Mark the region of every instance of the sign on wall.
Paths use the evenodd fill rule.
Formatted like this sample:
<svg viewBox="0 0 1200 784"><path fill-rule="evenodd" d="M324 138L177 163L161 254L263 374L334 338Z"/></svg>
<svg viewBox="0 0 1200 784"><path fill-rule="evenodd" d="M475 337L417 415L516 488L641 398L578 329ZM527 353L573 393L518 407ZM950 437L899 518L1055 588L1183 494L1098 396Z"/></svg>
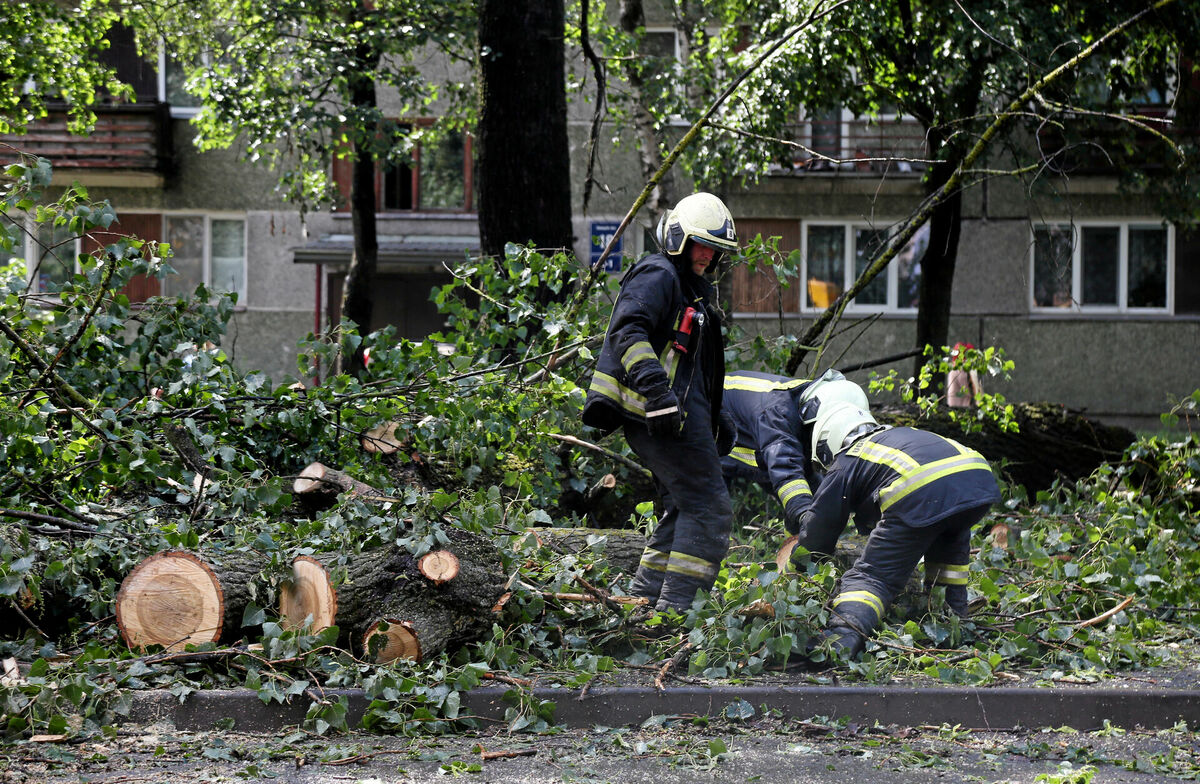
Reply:
<svg viewBox="0 0 1200 784"><path fill-rule="evenodd" d="M594 266L620 226L618 222L604 221L593 221L590 225L590 263ZM623 240L623 235L615 244L612 251L605 261L604 271L611 273L620 271Z"/></svg>

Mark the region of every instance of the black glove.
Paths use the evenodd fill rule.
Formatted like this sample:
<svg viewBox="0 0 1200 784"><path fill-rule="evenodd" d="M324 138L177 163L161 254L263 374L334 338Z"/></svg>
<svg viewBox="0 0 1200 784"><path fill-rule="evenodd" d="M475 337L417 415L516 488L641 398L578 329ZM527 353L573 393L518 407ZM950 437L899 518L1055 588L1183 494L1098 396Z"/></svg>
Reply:
<svg viewBox="0 0 1200 784"><path fill-rule="evenodd" d="M722 409L719 416L716 433L716 444L718 455L722 457L728 455L732 450L735 443L737 431L736 426L730 414Z"/></svg>
<svg viewBox="0 0 1200 784"><path fill-rule="evenodd" d="M785 528L789 534L796 535L801 535L815 516L811 510L806 510L798 515L793 515L785 513Z"/></svg>
<svg viewBox="0 0 1200 784"><path fill-rule="evenodd" d="M669 389L664 392L647 399L646 410L646 424L650 434L656 438L678 438L682 425L682 418L676 395Z"/></svg>

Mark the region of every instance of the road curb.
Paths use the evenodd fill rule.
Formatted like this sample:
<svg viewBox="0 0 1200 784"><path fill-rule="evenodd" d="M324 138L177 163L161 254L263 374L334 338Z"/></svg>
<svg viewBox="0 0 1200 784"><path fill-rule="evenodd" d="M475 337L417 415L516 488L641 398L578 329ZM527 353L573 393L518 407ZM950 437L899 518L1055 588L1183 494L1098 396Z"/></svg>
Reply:
<svg viewBox="0 0 1200 784"><path fill-rule="evenodd" d="M658 691L648 687L594 687L581 698L579 690L533 688L532 698L555 702L555 723L566 728L637 725L655 715L715 717L728 714L745 717L745 704L753 708L755 716L769 710L787 718L805 719L817 717L910 726L951 724L976 729L1063 727L1087 730L1103 727L1105 720L1124 728L1164 729L1185 721L1191 727L1200 726L1200 690L1181 689L1073 688L914 688L838 686L777 686L707 687L689 686ZM274 731L303 722L308 705L306 700L264 704L253 690L194 691L182 702L166 690L135 693L128 720L142 724L168 723L178 730L208 730L221 720L233 719L235 729L246 731ZM464 692L460 714L503 723L507 710L515 705L505 688L487 687ZM349 726L356 726L371 701L361 689L325 691L330 699L347 698Z"/></svg>

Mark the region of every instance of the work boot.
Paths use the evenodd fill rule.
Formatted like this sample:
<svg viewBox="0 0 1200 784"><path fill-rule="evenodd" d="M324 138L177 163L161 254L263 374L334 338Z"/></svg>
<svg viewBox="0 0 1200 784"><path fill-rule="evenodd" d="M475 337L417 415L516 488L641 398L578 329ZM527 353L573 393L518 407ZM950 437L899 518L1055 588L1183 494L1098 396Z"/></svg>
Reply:
<svg viewBox="0 0 1200 784"><path fill-rule="evenodd" d="M851 660L855 659L865 650L865 638L861 633L847 626L836 626L822 630L817 646L828 646L834 656L840 659Z"/></svg>
<svg viewBox="0 0 1200 784"><path fill-rule="evenodd" d="M945 601L947 606L950 611L961 619L967 619L969 614L968 607L967 587L963 585L949 585L944 588Z"/></svg>

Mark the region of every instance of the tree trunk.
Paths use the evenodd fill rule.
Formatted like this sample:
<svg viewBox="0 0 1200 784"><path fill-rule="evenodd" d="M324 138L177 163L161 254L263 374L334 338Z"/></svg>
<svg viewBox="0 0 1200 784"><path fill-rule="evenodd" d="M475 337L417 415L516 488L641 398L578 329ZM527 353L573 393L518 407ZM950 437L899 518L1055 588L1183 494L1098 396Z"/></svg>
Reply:
<svg viewBox="0 0 1200 784"><path fill-rule="evenodd" d="M482 0L479 10L479 41L481 56L481 110L478 128L478 177L480 238L483 254L503 260L505 243L532 243L539 248L572 250L573 241L570 205L570 169L564 67L564 9L562 0Z"/></svg>
<svg viewBox="0 0 1200 784"><path fill-rule="evenodd" d="M368 497L383 498L385 494L339 470L330 468L318 462L314 462L306 467L294 481L292 492L309 511L319 511L332 507L337 501L340 494L347 493L353 497Z"/></svg>
<svg viewBox="0 0 1200 784"><path fill-rule="evenodd" d="M624 76L634 97L633 122L638 141L638 148L643 180L648 183L663 163L654 119L648 108L651 98L646 94L645 82L640 69L642 62L638 57L625 60ZM652 225L657 225L658 218L671 208L674 186L673 169L667 171L651 192L645 203L652 217ZM622 0L620 23L622 30L633 36L638 29L645 27L645 18L642 0Z"/></svg>
<svg viewBox="0 0 1200 784"><path fill-rule="evenodd" d="M630 529L563 528L528 528L515 544L519 548L529 545L532 541L555 552L575 554L589 549L600 548L604 558L613 568L631 575L635 572L646 544L645 536L638 531ZM589 544L588 538L602 535L606 539L602 544Z"/></svg>
<svg viewBox="0 0 1200 784"><path fill-rule="evenodd" d="M320 607L335 607L337 624L349 648L381 662L403 657L419 661L479 639L491 629L493 607L504 591L506 579L498 550L489 540L458 528L444 529L450 544L419 559L401 548L387 547L353 556L345 567L336 564L337 556L323 556L293 565L297 577L281 591L280 612L283 623L289 627L299 627L311 613L316 627ZM441 567L456 560L457 573Z"/></svg>
<svg viewBox="0 0 1200 784"><path fill-rule="evenodd" d="M360 335L366 335L373 329L373 287L377 269L378 251L375 184L376 162L368 142L361 141L355 144L350 190L351 221L354 238L354 249L343 283L341 317L343 323L351 321L356 324ZM376 90L373 75L380 58L379 53L363 43L358 54L366 76L356 78L352 90L352 102L354 106L375 110L377 102ZM361 343L349 357L339 356L340 371L357 375L364 367Z"/></svg>
<svg viewBox="0 0 1200 784"><path fill-rule="evenodd" d="M952 288L961 229L962 194L957 191L935 207L931 216L929 242L921 261L921 273L918 292L918 312L916 326L916 349L932 345L935 349L948 345L949 325L952 301ZM926 359L923 354L915 358L914 377L918 377ZM940 176L936 186L935 190L940 188L944 178Z"/></svg>
<svg viewBox="0 0 1200 784"><path fill-rule="evenodd" d="M222 556L205 556L183 551L164 551L142 560L123 581L115 602L117 625L128 646L133 649L159 644L168 650L182 650L185 645L211 643L238 638L241 632L244 610L250 600L252 581L259 575L262 558L252 553L232 553Z"/></svg>

